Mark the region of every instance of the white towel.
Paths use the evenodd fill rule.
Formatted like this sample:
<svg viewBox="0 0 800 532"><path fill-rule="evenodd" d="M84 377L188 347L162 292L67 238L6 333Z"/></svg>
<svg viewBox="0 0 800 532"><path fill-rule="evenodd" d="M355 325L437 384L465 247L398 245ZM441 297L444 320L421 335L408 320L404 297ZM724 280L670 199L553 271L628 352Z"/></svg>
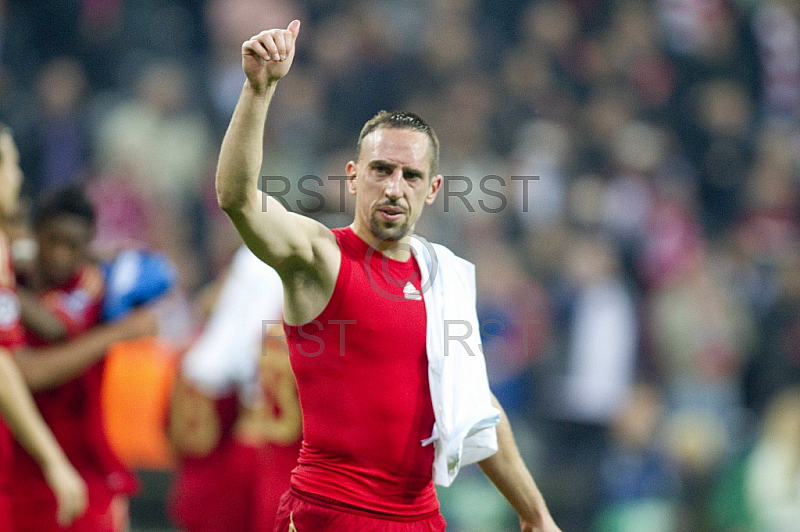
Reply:
<svg viewBox="0 0 800 532"><path fill-rule="evenodd" d="M426 346L429 365L428 374L434 412L436 420L431 437L422 441L423 446L434 442L435 450L433 477L436 484L450 486L462 466L488 458L498 450L495 426L500 422L500 411L492 406L484 357L482 351L476 305L475 269L473 264L457 256L446 247L428 242L419 235L412 235L412 248L422 274L422 290L427 316L427 337Z"/></svg>

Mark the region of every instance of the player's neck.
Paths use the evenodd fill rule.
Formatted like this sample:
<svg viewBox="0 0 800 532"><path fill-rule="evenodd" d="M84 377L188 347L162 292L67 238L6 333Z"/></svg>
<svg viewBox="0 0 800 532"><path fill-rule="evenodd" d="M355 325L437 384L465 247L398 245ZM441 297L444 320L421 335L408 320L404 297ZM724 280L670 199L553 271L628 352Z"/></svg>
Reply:
<svg viewBox="0 0 800 532"><path fill-rule="evenodd" d="M377 249L385 256L393 260L403 262L407 262L411 257L410 247L411 239L408 234L397 241L390 241L386 240L381 243L385 246Z"/></svg>

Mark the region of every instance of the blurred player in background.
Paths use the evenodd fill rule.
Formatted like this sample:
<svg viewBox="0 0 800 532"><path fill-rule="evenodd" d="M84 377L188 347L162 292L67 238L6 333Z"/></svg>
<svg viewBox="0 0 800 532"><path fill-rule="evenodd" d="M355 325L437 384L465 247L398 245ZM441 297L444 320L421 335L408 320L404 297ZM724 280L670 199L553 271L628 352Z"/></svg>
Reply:
<svg viewBox="0 0 800 532"><path fill-rule="evenodd" d="M15 277L12 267L10 247L5 230L6 220L15 214L18 204L18 197L22 176L18 163L19 155L11 134L5 127L0 126L0 532L13 531L11 496L16 488L12 470L13 448L11 433L33 458L38 473L42 476L45 486L54 502L52 519L65 527L83 513L87 504L86 485L69 462L36 408L17 366L13 360L14 353L25 343L20 319Z"/></svg>
<svg viewBox="0 0 800 532"><path fill-rule="evenodd" d="M295 467L300 444L302 423L295 382L288 359L281 323L283 292L278 274L256 257L243 245L234 257L229 271L224 278L209 318L200 336L183 358L180 374L174 386L168 434L180 460L170 496L170 512L177 525L188 532L222 532L232 530L272 532L280 496L288 489L291 470Z"/></svg>
<svg viewBox="0 0 800 532"><path fill-rule="evenodd" d="M101 325L107 294L107 276L89 252L94 228L94 214L92 206L80 188L73 187L47 195L35 206L32 224L38 250L33 266L21 279L21 305L26 347L17 353L16 360L46 422L87 485L89 502L85 513L67 529L76 532L111 532L125 529L127 520L127 498L137 489L137 481L109 447L102 423L101 390L106 352L113 343L156 333L156 317L151 309L136 310L114 323ZM12 497L15 530L42 532L64 530L54 518L55 502L41 473L28 453L17 445L13 471L15 486Z"/></svg>
<svg viewBox="0 0 800 532"><path fill-rule="evenodd" d="M470 341L477 350L473 268L444 249L435 253L450 260L435 289L423 294L421 252L411 255L412 232L425 204L432 204L443 179L438 173L438 139L426 123L412 113L380 113L366 124L359 138L357 160L346 165L348 191L356 197L355 221L348 227L331 230L314 220L286 210L276 199L258 192L267 111L278 81L289 72L301 23L294 20L287 28L264 31L242 44L242 64L247 78L221 147L216 183L218 200L256 256L277 270L285 291L284 317L291 360L303 409L303 448L288 491L281 503L275 530L306 532L313 530L439 531L445 528L432 480L448 486L462 464L476 461L516 510L523 531L558 532L543 498L519 454L509 424L489 389L482 357L459 353L448 358L441 355L447 308L475 323ZM453 372L442 378L444 367ZM440 287L446 295L434 296Z"/></svg>

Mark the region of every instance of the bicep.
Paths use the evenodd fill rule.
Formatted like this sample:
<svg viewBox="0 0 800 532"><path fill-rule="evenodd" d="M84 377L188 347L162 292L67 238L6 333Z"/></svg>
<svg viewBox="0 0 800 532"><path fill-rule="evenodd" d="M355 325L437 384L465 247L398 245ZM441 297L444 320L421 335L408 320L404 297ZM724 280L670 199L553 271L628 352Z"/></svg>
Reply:
<svg viewBox="0 0 800 532"><path fill-rule="evenodd" d="M314 261L314 251L316 242L321 236L320 228L325 228L320 223L299 214L290 212L276 199L258 191L256 195L252 196L246 207L235 211L229 211L228 214L248 248L262 261L280 272L285 269L287 264L305 263L311 265Z"/></svg>

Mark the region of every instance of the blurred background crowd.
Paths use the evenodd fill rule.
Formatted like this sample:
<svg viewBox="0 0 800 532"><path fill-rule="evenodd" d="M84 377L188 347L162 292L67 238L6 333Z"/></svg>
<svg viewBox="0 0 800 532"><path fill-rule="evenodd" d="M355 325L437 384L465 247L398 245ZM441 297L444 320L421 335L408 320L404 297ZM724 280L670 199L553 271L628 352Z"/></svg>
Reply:
<svg viewBox="0 0 800 532"><path fill-rule="evenodd" d="M420 234L449 246L478 265L479 313L492 386L511 417L521 447L555 517L564 531L739 531L788 532L800 530L800 5L796 0L202 0L6 0L0 3L0 119L12 128L21 153L25 201L72 183L84 183L98 210L96 244L98 251L136 242L164 252L177 264L182 291L191 296L220 274L239 245L238 235L216 204L213 179L218 148L244 79L240 63L240 43L261 30L303 20L293 72L281 82L267 122L264 175L287 177L292 186L286 198L314 207L312 215L333 226L350 223L352 204L336 180L353 154L359 127L378 110L404 108L419 113L436 129L442 144L441 172L453 179L418 225ZM455 487L439 492L452 531L514 530L514 515L475 469L465 471ZM323 196L303 195L296 185L306 175L318 176L305 187Z"/></svg>

